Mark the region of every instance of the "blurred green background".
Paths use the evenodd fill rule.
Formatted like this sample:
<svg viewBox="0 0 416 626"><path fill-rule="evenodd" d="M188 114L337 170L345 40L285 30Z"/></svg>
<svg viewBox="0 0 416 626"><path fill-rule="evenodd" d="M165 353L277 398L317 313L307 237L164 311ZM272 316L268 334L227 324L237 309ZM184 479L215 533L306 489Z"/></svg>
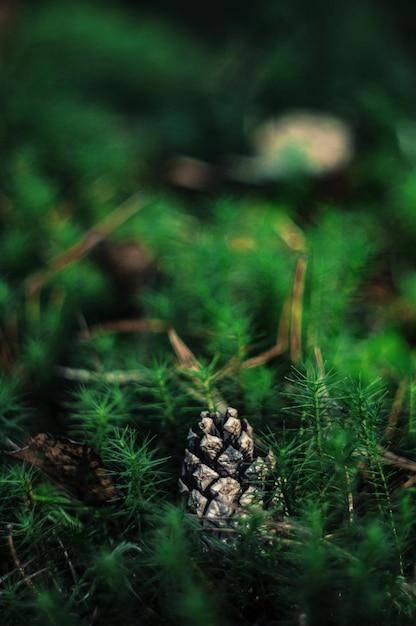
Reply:
<svg viewBox="0 0 416 626"><path fill-rule="evenodd" d="M128 316L158 317L175 326L198 352L233 354L224 330L233 318L253 326L261 349L271 345L292 278L296 258L303 251L311 252L303 305L305 354L309 354L317 340L331 361L349 363L347 370L372 376L380 370L374 364L379 358L395 380L414 371L416 284L414 241L416 234L416 81L416 46L412 31L416 10L412 2L341 1L333 5L318 0L256 3L212 2L203 7L191 2L60 2L3 0L0 5L1 62L0 73L1 104L0 243L1 267L2 363L5 370L16 372L16 362L35 379L49 376L52 363L70 361L68 350L82 314L87 324ZM65 256L104 218L116 215L121 202L145 190L153 204L120 228L110 227L107 245L76 258ZM281 149L278 123L287 113L296 115L292 130L306 149L306 169L300 153ZM299 228L306 246L281 248L286 229L277 224L283 214L291 232ZM346 141L342 161L328 155L332 141ZM139 284L127 278L130 255L137 256ZM42 288L33 288L33 273L43 275ZM333 125L341 130L341 139L330 139ZM200 334L203 327L210 327L209 341ZM310 117L298 124L299 113ZM230 308L220 313L226 298Z"/></svg>
<svg viewBox="0 0 416 626"><path fill-rule="evenodd" d="M411 2L341 2L333 6L326 2L298 0L260 3L213 2L203 9L190 2L32 2L2 1L3 158L24 153L63 185L81 186L84 179L106 174L128 184L141 167L159 165L175 152L214 160L230 153L249 153L249 129L263 120L294 108L321 110L340 116L353 130L363 168L365 155L372 158L365 171L373 183L386 184L386 177L393 174L400 125L413 120L416 87L414 79L415 47L411 26L416 11Z"/></svg>
<svg viewBox="0 0 416 626"><path fill-rule="evenodd" d="M405 0L295 0L250 2L132 1L0 0L0 450L21 445L36 431L75 437L118 466L121 490L132 485L124 512L89 511L44 490L42 477L4 457L3 560L1 601L13 623L68 624L111 620L121 614L150 623L218 624L207 609L225 606L256 622L276 622L287 609L290 624L308 620L309 601L316 596L319 611L311 614L311 623L320 623L321 601L326 594L332 604L324 623L351 623L350 614L393 624L414 614L414 476L403 484L410 461L382 470L383 450L413 459L416 428L416 38L416 3ZM205 549L194 556L182 513L161 507L162 500L177 502L177 485L187 434L202 409L223 409L234 406L259 435L273 436L282 493L290 483L311 533L271 542L256 514L237 551L231 543L224 579L219 558L204 572ZM352 525L353 492L364 496L358 525ZM169 478L160 495L156 446ZM74 577L65 544L82 576ZM368 510L364 500L373 480Z"/></svg>

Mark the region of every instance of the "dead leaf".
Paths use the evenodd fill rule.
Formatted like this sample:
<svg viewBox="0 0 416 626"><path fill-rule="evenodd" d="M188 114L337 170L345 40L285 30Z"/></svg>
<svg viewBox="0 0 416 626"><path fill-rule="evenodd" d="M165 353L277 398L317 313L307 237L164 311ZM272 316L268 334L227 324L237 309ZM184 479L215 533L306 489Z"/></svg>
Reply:
<svg viewBox="0 0 416 626"><path fill-rule="evenodd" d="M39 468L59 487L76 495L79 499L87 504L94 505L104 504L118 497L113 480L103 465L101 459L91 446L87 444L73 441L67 438L46 433L41 433L32 437L26 446L10 451L1 451L7 455L18 458Z"/></svg>

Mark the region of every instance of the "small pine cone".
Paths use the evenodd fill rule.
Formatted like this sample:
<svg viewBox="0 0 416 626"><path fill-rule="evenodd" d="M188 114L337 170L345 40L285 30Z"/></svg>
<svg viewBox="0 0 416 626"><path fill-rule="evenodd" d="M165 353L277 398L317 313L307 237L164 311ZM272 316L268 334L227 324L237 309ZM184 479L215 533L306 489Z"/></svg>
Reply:
<svg viewBox="0 0 416 626"><path fill-rule="evenodd" d="M275 463L272 452L265 454L259 451L254 442L252 428L246 419L239 419L237 410L229 406L223 419L219 413L210 414L207 410L200 413L199 428L204 433L200 436L190 429L188 435L188 441L179 486L191 512L204 519L209 525L213 524L218 527L226 527L234 513L242 513L245 507L255 504L264 507L268 498L274 505L278 501L284 502L275 485L270 485L269 474Z"/></svg>

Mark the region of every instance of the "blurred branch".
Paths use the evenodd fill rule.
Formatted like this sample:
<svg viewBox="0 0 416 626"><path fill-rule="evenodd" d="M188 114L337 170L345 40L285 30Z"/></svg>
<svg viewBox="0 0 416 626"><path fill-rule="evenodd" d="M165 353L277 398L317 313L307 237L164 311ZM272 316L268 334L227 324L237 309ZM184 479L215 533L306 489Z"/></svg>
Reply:
<svg viewBox="0 0 416 626"><path fill-rule="evenodd" d="M100 222L86 233L78 242L65 251L52 258L45 269L29 276L25 282L25 292L28 298L39 292L42 287L46 283L57 274L80 260L85 256L112 232L126 221L137 212L146 206L148 199L137 193L126 200Z"/></svg>

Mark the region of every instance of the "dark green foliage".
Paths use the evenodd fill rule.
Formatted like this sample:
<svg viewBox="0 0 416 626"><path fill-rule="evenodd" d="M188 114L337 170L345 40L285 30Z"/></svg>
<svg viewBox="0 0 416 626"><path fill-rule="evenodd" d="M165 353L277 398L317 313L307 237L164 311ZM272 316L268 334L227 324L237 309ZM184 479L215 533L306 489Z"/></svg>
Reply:
<svg viewBox="0 0 416 626"><path fill-rule="evenodd" d="M188 1L143 3L22 1L16 13L11 0L1 12L0 237L0 616L6 625L127 625L258 626L409 625L415 622L416 504L416 423L415 348L416 272L414 266L415 213L414 38L409 29L415 10L401 2L400 16L386 3L342 2L331 8L318 1L243 5L228 1L200 7ZM231 404L254 428L257 446L271 451L276 462L268 481L264 507L252 508L218 533L191 516L179 500L178 483L189 428L197 429L200 410L223 411ZM334 176L280 178L263 185L227 178L229 154L252 157L251 131L269 117L298 107L332 112L350 124L357 143L352 163ZM37 433L75 440L94 450L95 467L115 489L92 503L64 482L65 470L53 475L5 452L22 447ZM181 154L201 158L214 167L212 178L178 192L168 174L171 160ZM91 486L81 473L86 467L74 456L86 497ZM102 259L112 245L116 256Z"/></svg>

